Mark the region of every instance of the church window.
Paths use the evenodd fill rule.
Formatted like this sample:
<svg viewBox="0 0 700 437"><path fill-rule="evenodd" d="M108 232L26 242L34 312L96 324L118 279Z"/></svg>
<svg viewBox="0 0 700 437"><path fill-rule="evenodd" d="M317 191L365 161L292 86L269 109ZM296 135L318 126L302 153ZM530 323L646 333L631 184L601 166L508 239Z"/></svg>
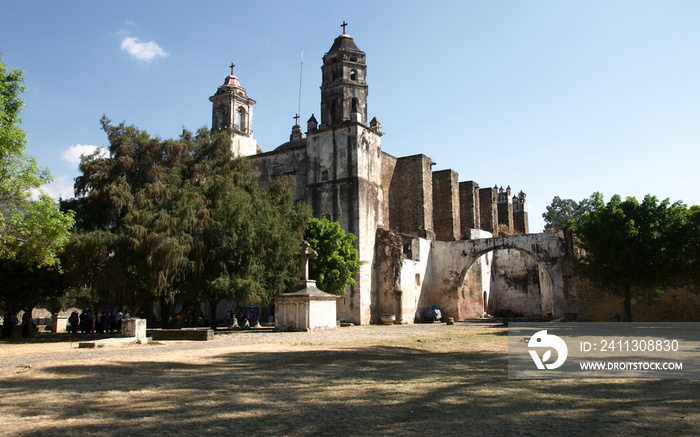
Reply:
<svg viewBox="0 0 700 437"><path fill-rule="evenodd" d="M331 104L329 118L329 122L332 126L335 123L336 119L336 101L332 99Z"/></svg>
<svg viewBox="0 0 700 437"><path fill-rule="evenodd" d="M356 81L357 79L357 72L356 70L352 70L350 74L350 77L351 81Z"/></svg>
<svg viewBox="0 0 700 437"><path fill-rule="evenodd" d="M420 273L416 273L415 276L415 285L421 285L421 280Z"/></svg>
<svg viewBox="0 0 700 437"><path fill-rule="evenodd" d="M321 176L321 180L323 181L327 181L329 177L329 175L328 170L323 170Z"/></svg>
<svg viewBox="0 0 700 437"><path fill-rule="evenodd" d="M352 99L351 112L358 112L358 100L357 98L354 98Z"/></svg>
<svg viewBox="0 0 700 437"><path fill-rule="evenodd" d="M247 130L245 113L245 109L241 106L238 110L237 115L236 126L241 132L245 132Z"/></svg>

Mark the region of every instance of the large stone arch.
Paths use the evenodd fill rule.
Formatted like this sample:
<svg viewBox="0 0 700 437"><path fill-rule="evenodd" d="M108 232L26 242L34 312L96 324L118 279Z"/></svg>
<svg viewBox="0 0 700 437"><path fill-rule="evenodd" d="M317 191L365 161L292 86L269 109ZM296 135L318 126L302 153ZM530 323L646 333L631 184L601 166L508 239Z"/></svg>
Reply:
<svg viewBox="0 0 700 437"><path fill-rule="evenodd" d="M551 282L551 312L555 318L563 317L568 313L576 313L575 297L570 299L569 292L565 288L566 282L563 273L567 258L565 239L548 234L527 234L525 235L505 236L449 242L437 241L431 241L431 275L427 278L424 290L433 289L429 293L434 299L441 294L456 296L467 275L470 268L481 256L491 252L503 249L514 249L527 254L536 260L548 275Z"/></svg>

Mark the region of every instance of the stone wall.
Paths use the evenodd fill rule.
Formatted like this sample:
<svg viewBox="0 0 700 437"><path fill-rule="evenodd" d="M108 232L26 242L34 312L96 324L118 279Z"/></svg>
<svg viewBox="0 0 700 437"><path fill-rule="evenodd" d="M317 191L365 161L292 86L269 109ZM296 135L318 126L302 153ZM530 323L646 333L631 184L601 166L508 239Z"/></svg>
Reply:
<svg viewBox="0 0 700 437"><path fill-rule="evenodd" d="M304 145L294 148L269 152L248 157L251 167L252 173L258 178L259 185L266 186L273 178L285 175L293 176L295 180L294 196L296 201L305 200L306 194L307 167L306 151Z"/></svg>
<svg viewBox="0 0 700 437"><path fill-rule="evenodd" d="M700 322L700 290L685 287L670 289L662 294L637 292L633 292L631 296L632 322ZM580 312L579 321L601 322L624 321L624 302L623 298L601 289L582 279L578 279L577 289Z"/></svg>
<svg viewBox="0 0 700 437"><path fill-rule="evenodd" d="M498 195L497 208L498 224L504 227L509 233L513 233L514 226L513 219L513 206L512 199L510 196L510 189L506 192L501 190Z"/></svg>
<svg viewBox="0 0 700 437"><path fill-rule="evenodd" d="M447 241L452 241L459 240L461 236L460 219L459 187L458 174L453 170L446 170L436 171L432 173L433 212L433 223L435 236L438 240Z"/></svg>
<svg viewBox="0 0 700 437"><path fill-rule="evenodd" d="M480 214L479 191L479 185L473 181L469 181L459 183L459 193L460 197L459 201L460 209L460 217L461 239L467 239L471 229L480 229Z"/></svg>
<svg viewBox="0 0 700 437"><path fill-rule="evenodd" d="M523 202L513 202L513 224L515 233L524 234L529 234L529 226L528 211L527 204Z"/></svg>
<svg viewBox="0 0 700 437"><path fill-rule="evenodd" d="M479 190L480 214L480 229L491 233L496 237L498 233L497 196L497 188L483 188Z"/></svg>
<svg viewBox="0 0 700 437"><path fill-rule="evenodd" d="M415 155L411 156L398 158L394 169L389 196L390 228L405 235L417 236L430 239L434 237L433 214L433 198L431 164L431 159L424 155Z"/></svg>
<svg viewBox="0 0 700 437"><path fill-rule="evenodd" d="M542 310L545 304L540 287L540 270L536 261L530 256L514 249L504 249L493 252L493 262L491 266L491 295L489 303L489 314L497 314L501 310L509 310L519 312L526 316L543 316L547 311Z"/></svg>

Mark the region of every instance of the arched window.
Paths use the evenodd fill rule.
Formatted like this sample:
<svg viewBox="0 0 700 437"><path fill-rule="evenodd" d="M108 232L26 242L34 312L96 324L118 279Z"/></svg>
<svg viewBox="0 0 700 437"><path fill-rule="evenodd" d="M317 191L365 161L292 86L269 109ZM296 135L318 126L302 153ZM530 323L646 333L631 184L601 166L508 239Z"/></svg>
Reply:
<svg viewBox="0 0 700 437"><path fill-rule="evenodd" d="M332 125L334 124L337 118L336 115L336 109L337 105L335 100L332 100L331 102L329 114L329 124Z"/></svg>
<svg viewBox="0 0 700 437"><path fill-rule="evenodd" d="M351 107L351 112L354 113L358 112L358 100L357 98L353 98L352 100Z"/></svg>
<svg viewBox="0 0 700 437"><path fill-rule="evenodd" d="M350 80L353 81L357 81L357 72L356 70L352 70L350 74Z"/></svg>
<svg viewBox="0 0 700 437"><path fill-rule="evenodd" d="M241 107L240 106L237 113L236 126L241 132L246 132L247 128L246 124L247 124L245 108Z"/></svg>

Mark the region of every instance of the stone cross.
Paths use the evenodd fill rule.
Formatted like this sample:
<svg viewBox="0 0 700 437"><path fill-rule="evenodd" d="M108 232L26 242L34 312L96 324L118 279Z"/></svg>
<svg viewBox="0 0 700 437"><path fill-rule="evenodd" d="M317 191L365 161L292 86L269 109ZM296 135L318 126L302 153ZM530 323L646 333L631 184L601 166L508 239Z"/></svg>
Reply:
<svg viewBox="0 0 700 437"><path fill-rule="evenodd" d="M302 280L307 281L309 280L309 274L308 267L310 259L315 259L318 257L318 253L310 248L310 244L306 241L301 242L301 253L295 255L295 258L299 258L302 272Z"/></svg>
<svg viewBox="0 0 700 437"><path fill-rule="evenodd" d="M295 116L293 117L295 120L295 125L298 125L299 118L300 118L299 114L295 114Z"/></svg>
<svg viewBox="0 0 700 437"><path fill-rule="evenodd" d="M345 22L345 19L341 25L342 29L343 27L343 34L347 33L346 32L346 26L349 24Z"/></svg>
<svg viewBox="0 0 700 437"><path fill-rule="evenodd" d="M232 62L230 66L231 70L231 75L234 75L234 70L235 64L233 63Z"/></svg>

